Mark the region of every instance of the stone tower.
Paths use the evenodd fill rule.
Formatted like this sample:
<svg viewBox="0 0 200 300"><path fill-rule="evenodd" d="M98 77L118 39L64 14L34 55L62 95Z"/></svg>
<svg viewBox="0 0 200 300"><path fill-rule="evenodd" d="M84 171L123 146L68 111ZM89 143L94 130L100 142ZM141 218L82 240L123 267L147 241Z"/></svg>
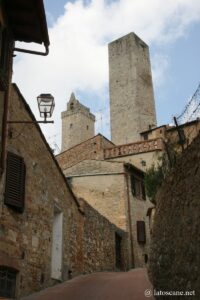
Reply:
<svg viewBox="0 0 200 300"><path fill-rule="evenodd" d="M133 33L131 33L109 44L109 78L110 100L111 130L111 140L117 145L124 144L141 140L140 133L141 132L149 129L149 127L156 126L156 118L152 79L148 47L138 36Z"/></svg>
<svg viewBox="0 0 200 300"><path fill-rule="evenodd" d="M90 138L94 136L94 129L95 117L90 111L90 109L80 103L75 97L74 93L72 93L69 101L67 104L67 110L61 113L62 121L62 144L61 151L64 151Z"/></svg>

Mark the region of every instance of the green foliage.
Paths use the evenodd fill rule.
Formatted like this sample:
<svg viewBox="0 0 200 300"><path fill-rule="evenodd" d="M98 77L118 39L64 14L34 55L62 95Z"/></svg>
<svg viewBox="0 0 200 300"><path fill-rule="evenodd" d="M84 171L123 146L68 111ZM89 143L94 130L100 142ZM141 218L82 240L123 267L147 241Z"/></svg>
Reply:
<svg viewBox="0 0 200 300"><path fill-rule="evenodd" d="M155 165L151 165L153 166L147 170L145 177L145 186L147 195L149 198L151 202L155 203L155 196L159 187L160 187L163 181L164 177L164 172L163 167L162 165L158 165L156 168Z"/></svg>

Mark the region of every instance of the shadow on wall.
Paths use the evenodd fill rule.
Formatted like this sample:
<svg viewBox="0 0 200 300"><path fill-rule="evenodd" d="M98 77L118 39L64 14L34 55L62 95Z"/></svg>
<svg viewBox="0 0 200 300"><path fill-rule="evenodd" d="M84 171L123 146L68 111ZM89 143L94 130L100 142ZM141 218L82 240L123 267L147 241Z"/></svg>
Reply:
<svg viewBox="0 0 200 300"><path fill-rule="evenodd" d="M157 195L157 203L153 229L150 256L149 271L150 277L156 290L167 291L180 291L187 292L188 299L200 299L200 259L199 255L200 251L200 237L199 233L200 227L200 217L199 219L200 203L199 199L200 191L200 133L187 149L186 149L174 168L166 179ZM158 299L165 299L163 296Z"/></svg>

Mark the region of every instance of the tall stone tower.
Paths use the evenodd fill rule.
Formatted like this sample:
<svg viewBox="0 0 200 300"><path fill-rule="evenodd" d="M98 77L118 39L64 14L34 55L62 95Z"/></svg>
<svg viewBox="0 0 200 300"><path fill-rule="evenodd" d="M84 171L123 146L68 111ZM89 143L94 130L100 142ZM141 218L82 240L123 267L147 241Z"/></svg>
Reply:
<svg viewBox="0 0 200 300"><path fill-rule="evenodd" d="M90 111L90 109L80 103L75 97L74 93L72 93L69 101L67 104L67 110L61 113L62 121L62 142L61 151L64 151L90 138L94 136L94 129L95 117Z"/></svg>
<svg viewBox="0 0 200 300"><path fill-rule="evenodd" d="M140 132L148 130L150 126L156 126L156 118L152 79L148 47L138 36L133 33L131 33L109 44L109 78L110 100L111 128L111 138L114 143L118 145L134 142L141 140Z"/></svg>

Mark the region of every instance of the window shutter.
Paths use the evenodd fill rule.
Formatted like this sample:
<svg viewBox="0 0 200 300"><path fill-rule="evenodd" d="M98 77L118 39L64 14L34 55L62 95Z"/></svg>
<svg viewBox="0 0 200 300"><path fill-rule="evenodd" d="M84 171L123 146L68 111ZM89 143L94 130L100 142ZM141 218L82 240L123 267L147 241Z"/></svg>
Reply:
<svg viewBox="0 0 200 300"><path fill-rule="evenodd" d="M146 243L146 237L145 226L145 222L143 221L137 221L137 237L138 243Z"/></svg>
<svg viewBox="0 0 200 300"><path fill-rule="evenodd" d="M4 203L13 207L14 207L21 212L23 212L24 207L25 189L25 175L26 171L25 164L23 158L19 156L12 153L8 152L7 156L6 183L5 194L5 198Z"/></svg>

